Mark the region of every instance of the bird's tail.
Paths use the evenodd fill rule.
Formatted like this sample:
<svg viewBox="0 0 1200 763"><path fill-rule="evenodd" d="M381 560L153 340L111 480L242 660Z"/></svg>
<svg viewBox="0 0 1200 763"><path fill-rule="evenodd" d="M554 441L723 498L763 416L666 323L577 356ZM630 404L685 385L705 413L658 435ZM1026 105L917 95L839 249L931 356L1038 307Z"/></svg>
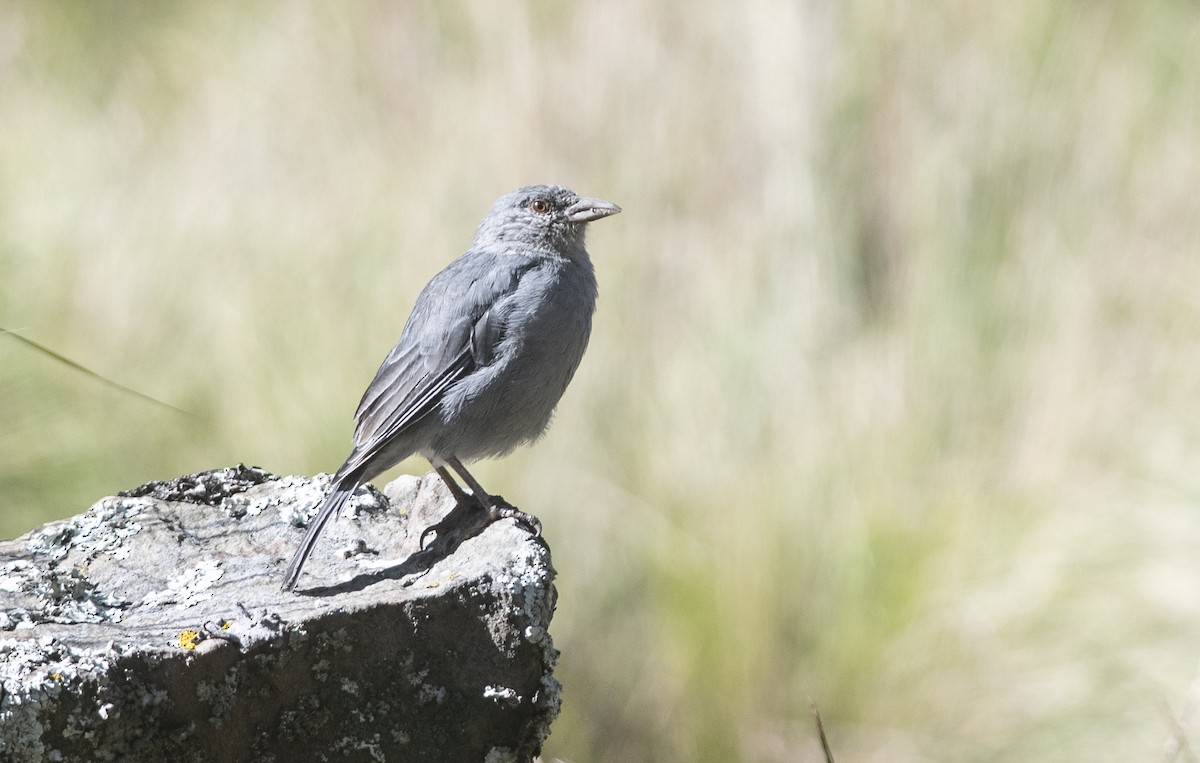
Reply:
<svg viewBox="0 0 1200 763"><path fill-rule="evenodd" d="M322 530L330 518L334 516L352 495L357 486L356 481L336 481L333 488L325 498L314 518L309 525L306 535L294 555L285 574L282 586L283 591L293 591L303 566L311 553Z"/></svg>

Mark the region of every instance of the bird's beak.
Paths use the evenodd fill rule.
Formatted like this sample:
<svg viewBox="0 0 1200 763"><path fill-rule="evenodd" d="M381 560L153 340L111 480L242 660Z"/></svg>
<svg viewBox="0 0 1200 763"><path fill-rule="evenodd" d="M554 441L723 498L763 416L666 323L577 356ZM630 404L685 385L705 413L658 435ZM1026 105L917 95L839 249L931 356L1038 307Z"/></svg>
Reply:
<svg viewBox="0 0 1200 763"><path fill-rule="evenodd" d="M567 220L579 223L586 223L622 212L619 206L611 202L596 198L582 197L565 210Z"/></svg>

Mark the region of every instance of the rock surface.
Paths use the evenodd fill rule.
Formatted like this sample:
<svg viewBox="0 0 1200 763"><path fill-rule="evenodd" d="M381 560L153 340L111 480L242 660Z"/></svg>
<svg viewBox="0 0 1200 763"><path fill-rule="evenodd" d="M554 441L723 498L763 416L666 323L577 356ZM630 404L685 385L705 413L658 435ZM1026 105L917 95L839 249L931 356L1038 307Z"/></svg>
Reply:
<svg viewBox="0 0 1200 763"><path fill-rule="evenodd" d="M460 544L439 539L420 552L419 534L455 507L436 475L399 478L382 493L364 486L325 531L293 595L280 592L282 572L328 484L328 476L280 478L245 466L155 483L101 501L80 516L50 524L0 546L0 760L16 763L50 761L525 761L536 756L559 707L559 685L551 673L557 655L547 631L554 608L553 571L547 546L511 520L496 522Z"/></svg>

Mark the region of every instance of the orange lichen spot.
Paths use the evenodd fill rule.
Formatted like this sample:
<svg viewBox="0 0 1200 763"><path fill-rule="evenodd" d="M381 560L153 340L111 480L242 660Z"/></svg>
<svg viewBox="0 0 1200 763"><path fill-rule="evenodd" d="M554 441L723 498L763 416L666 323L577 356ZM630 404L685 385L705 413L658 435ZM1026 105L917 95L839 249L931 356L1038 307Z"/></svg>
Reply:
<svg viewBox="0 0 1200 763"><path fill-rule="evenodd" d="M178 639L180 647L186 650L195 650L202 639L200 631L193 629L185 629L179 633Z"/></svg>

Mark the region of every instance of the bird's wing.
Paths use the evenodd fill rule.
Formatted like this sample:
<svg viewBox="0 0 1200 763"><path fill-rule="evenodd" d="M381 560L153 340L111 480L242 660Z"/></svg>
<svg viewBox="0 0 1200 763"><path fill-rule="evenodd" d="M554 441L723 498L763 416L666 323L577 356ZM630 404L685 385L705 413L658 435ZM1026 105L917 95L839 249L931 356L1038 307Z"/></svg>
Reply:
<svg viewBox="0 0 1200 763"><path fill-rule="evenodd" d="M479 366L490 362L495 348L502 337L504 298L513 292L522 273L535 264L531 261L514 268L511 258L470 251L433 278L420 295L400 339L384 361L363 396L355 416L357 422L353 452L339 471L339 476L358 471L396 437L435 409L448 389Z"/></svg>

